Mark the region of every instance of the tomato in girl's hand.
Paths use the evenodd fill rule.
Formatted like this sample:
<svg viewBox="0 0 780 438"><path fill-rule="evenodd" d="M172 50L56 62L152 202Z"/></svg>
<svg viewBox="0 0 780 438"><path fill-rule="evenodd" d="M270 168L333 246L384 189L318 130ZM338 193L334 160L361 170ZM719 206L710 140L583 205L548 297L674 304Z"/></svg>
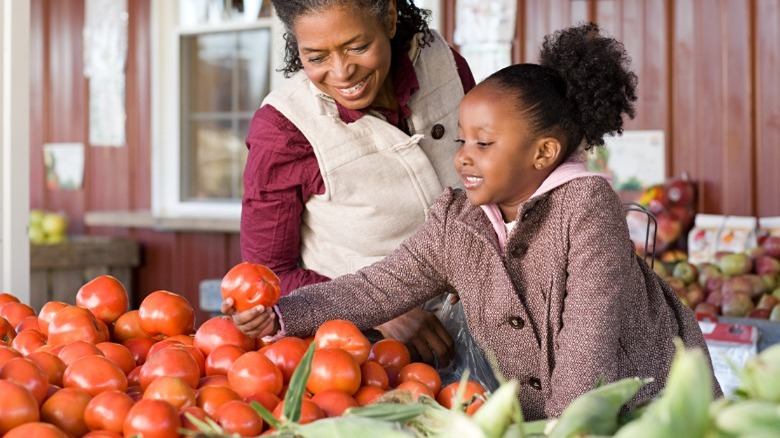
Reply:
<svg viewBox="0 0 780 438"><path fill-rule="evenodd" d="M233 267L223 278L221 282L221 294L223 299L232 298L236 310L240 312L261 305L267 308L276 304L280 295L280 280L269 268L263 265L249 262L241 262Z"/></svg>

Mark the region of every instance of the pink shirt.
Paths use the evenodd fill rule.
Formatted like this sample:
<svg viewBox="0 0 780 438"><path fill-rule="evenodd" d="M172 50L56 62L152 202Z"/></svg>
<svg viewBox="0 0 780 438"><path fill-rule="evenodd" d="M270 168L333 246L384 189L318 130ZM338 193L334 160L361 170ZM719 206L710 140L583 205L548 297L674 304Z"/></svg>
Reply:
<svg viewBox="0 0 780 438"><path fill-rule="evenodd" d="M240 237L242 260L266 265L279 276L283 295L304 285L330 280L329 278L299 267L301 238L300 234L301 218L305 203L312 195L325 193L325 187L312 146L299 130L274 107L266 105L256 111L249 129L246 143L249 150L244 175L245 192L242 202L241 231ZM387 121L408 133L404 120L411 112L408 103L411 96L419 87L414 67L407 56L394 56L391 71L400 113L376 107L385 116ZM476 84L464 58L453 50L455 60L464 91L468 92ZM365 115L367 111L347 109L337 103L342 121L350 123Z"/></svg>

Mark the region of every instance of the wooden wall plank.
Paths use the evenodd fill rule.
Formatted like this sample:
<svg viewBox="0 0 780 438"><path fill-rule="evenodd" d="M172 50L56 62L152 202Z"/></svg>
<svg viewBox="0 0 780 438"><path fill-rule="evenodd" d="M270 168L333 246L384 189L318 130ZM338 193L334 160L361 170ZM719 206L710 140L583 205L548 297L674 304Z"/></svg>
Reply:
<svg viewBox="0 0 780 438"><path fill-rule="evenodd" d="M760 216L780 216L780 133L780 61L780 2L773 0L757 0L755 11L756 30L755 34L756 46L755 50L756 116L756 144L755 163L756 173L755 190L757 203L756 214Z"/></svg>
<svg viewBox="0 0 780 438"><path fill-rule="evenodd" d="M525 12L519 16L524 17L522 32L523 49L522 53L523 59L517 60L519 62L538 62L540 47L544 36L558 29L570 26L589 19L589 8L588 1L582 0L525 0Z"/></svg>
<svg viewBox="0 0 780 438"><path fill-rule="evenodd" d="M32 0L30 4L30 86L30 200L31 208L41 208L46 205L44 178L44 162L42 148L46 134L48 112L46 102L49 94L46 87L47 83L48 62L46 56L46 35L48 30L45 4L45 0Z"/></svg>
<svg viewBox="0 0 780 438"><path fill-rule="evenodd" d="M151 110L151 43L150 0L134 0L128 3L129 15L129 38L127 73L127 109L128 117L127 126L129 154L128 161L135 170L129 175L127 196L131 209L151 210Z"/></svg>

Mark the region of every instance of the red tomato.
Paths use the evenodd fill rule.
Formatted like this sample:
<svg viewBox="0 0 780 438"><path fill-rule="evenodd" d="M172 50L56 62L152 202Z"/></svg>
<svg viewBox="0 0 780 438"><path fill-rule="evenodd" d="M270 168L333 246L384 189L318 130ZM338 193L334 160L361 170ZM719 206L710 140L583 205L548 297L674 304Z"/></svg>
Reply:
<svg viewBox="0 0 780 438"><path fill-rule="evenodd" d="M248 403L254 401L260 404L270 412L272 412L275 408L281 401L280 397L268 391L261 391L244 398L243 400Z"/></svg>
<svg viewBox="0 0 780 438"><path fill-rule="evenodd" d="M47 345L46 336L37 330L29 329L17 334L10 345L25 356Z"/></svg>
<svg viewBox="0 0 780 438"><path fill-rule="evenodd" d="M389 384L388 376L385 370L378 362L372 361L366 361L361 366L361 386L370 385L377 386L383 389L387 389Z"/></svg>
<svg viewBox="0 0 780 438"><path fill-rule="evenodd" d="M141 367L139 377L140 386L145 390L154 379L161 376L174 376L182 378L187 384L193 388L197 387L200 376L200 372L198 364L191 354L183 348L177 347L170 347L162 350L150 356Z"/></svg>
<svg viewBox="0 0 780 438"><path fill-rule="evenodd" d="M26 317L19 323L15 329L17 333L28 329L32 329L36 330L40 332L41 330L38 317L34 315L31 315Z"/></svg>
<svg viewBox="0 0 780 438"><path fill-rule="evenodd" d="M218 408L230 400L242 400L238 393L229 387L217 386L205 386L198 389L196 395L196 400L197 406L203 409L208 416L213 418Z"/></svg>
<svg viewBox="0 0 780 438"><path fill-rule="evenodd" d="M254 350L256 342L254 338L250 337L239 330L233 322L231 317L227 316L217 316L206 320L197 330L194 337L194 344L206 357L215 349L223 345L233 345L245 351Z"/></svg>
<svg viewBox="0 0 780 438"><path fill-rule="evenodd" d="M6 362L11 359L17 357L24 357L19 351L12 347L3 345L0 345L0 368Z"/></svg>
<svg viewBox="0 0 780 438"><path fill-rule="evenodd" d="M39 421L39 412L38 403L31 393L23 386L15 382L7 380L0 380L0 413L0 436L12 429L24 423L35 422Z"/></svg>
<svg viewBox="0 0 780 438"><path fill-rule="evenodd" d="M367 359L371 346L370 342L362 332L351 322L346 320L337 319L324 322L316 331L314 341L317 349L332 348L340 348L351 354L355 359L358 364L362 364Z"/></svg>
<svg viewBox="0 0 780 438"><path fill-rule="evenodd" d="M298 422L300 424L306 424L320 419L325 418L325 414L317 404L310 399L304 398L302 401L300 418ZM284 408L284 401L281 401L277 406L272 413L277 419L281 418Z"/></svg>
<svg viewBox="0 0 780 438"><path fill-rule="evenodd" d="M267 357L282 371L284 384L288 384L292 375L308 348L308 344L302 339L295 337L285 337L263 348L261 352Z"/></svg>
<svg viewBox="0 0 780 438"><path fill-rule="evenodd" d="M94 344L103 341L103 335L94 315L89 310L76 306L67 306L57 311L48 324L48 344L55 345L64 345L74 341L80 340L89 342Z"/></svg>
<svg viewBox="0 0 780 438"><path fill-rule="evenodd" d="M327 417L332 417L341 416L347 408L358 406L358 403L352 395L346 393L346 392L334 389L329 389L314 395L311 399L314 402L321 408Z"/></svg>
<svg viewBox="0 0 780 438"><path fill-rule="evenodd" d="M135 402L129 395L124 392L113 390L109 390L96 395L86 404L84 416L86 424L90 430L106 430L121 433L123 429L123 423L129 411Z"/></svg>
<svg viewBox="0 0 780 438"><path fill-rule="evenodd" d="M198 389L205 386L222 386L230 388L230 386L226 375L215 374L215 375L204 376L199 379Z"/></svg>
<svg viewBox="0 0 780 438"><path fill-rule="evenodd" d="M77 388L63 388L51 395L40 408L40 417L41 421L53 424L72 436L81 436L85 434L89 431L85 421L85 409L92 397L88 392Z"/></svg>
<svg viewBox="0 0 780 438"><path fill-rule="evenodd" d="M411 362L409 351L405 344L397 340L388 338L376 342L371 348L368 359L378 362L382 367L386 368L392 366L398 367L399 369L407 365Z"/></svg>
<svg viewBox="0 0 780 438"><path fill-rule="evenodd" d="M215 412L214 419L224 430L227 434L237 434L243 437L251 437L259 435L263 430L263 420L255 410L246 402L239 400L231 400L221 405Z"/></svg>
<svg viewBox="0 0 780 438"><path fill-rule="evenodd" d="M42 371L48 382L52 385L62 386L62 378L66 365L57 355L44 351L36 351L27 355L26 358L36 363Z"/></svg>
<svg viewBox="0 0 780 438"><path fill-rule="evenodd" d="M0 305L10 302L20 302L20 300L15 296L11 294L7 293L0 293Z"/></svg>
<svg viewBox="0 0 780 438"><path fill-rule="evenodd" d="M26 304L12 301L4 304L0 304L0 317L3 317L15 328L21 323L23 319L29 316L35 316L35 312L33 308Z"/></svg>
<svg viewBox="0 0 780 438"><path fill-rule="evenodd" d="M14 428L2 437L4 438L70 438L64 431L53 425L47 423L35 421L37 422L25 423Z"/></svg>
<svg viewBox="0 0 780 438"><path fill-rule="evenodd" d="M100 275L82 286L78 291L76 295L76 304L89 310L99 319L108 324L112 323L128 309L128 296L124 285L118 280L112 276L108 275Z"/></svg>
<svg viewBox="0 0 780 438"><path fill-rule="evenodd" d="M70 304L60 301L51 301L44 303L38 314L39 324L41 331L44 335L48 336L48 326L51 320L58 311L65 307L70 306Z"/></svg>
<svg viewBox="0 0 780 438"><path fill-rule="evenodd" d="M413 400L418 400L421 395L425 395L434 399L434 395L430 388L423 383L416 380L408 380L397 385L396 390L407 391L411 393Z"/></svg>
<svg viewBox="0 0 780 438"><path fill-rule="evenodd" d="M222 345L211 351L211 353L206 357L205 366L205 373L207 376L214 375L222 375L226 376L230 368L237 358L243 355L246 351L234 345Z"/></svg>
<svg viewBox="0 0 780 438"><path fill-rule="evenodd" d="M314 394L330 389L337 389L345 392L349 394L353 394L359 389L361 382L360 368L352 355L343 350L335 348L328 348L316 350L313 356L310 375L307 381L306 388Z"/></svg>
<svg viewBox="0 0 780 438"><path fill-rule="evenodd" d="M57 355L65 364L67 366L79 359L86 356L94 356L92 355L104 356L104 353L94 344L84 341L74 341L64 345Z"/></svg>
<svg viewBox="0 0 780 438"><path fill-rule="evenodd" d="M126 375L130 373L136 366L136 361L131 351L126 346L112 342L102 342L95 345L105 356L107 358L119 366Z"/></svg>
<svg viewBox="0 0 780 438"><path fill-rule="evenodd" d="M168 336L173 336L181 334L190 334L194 327L195 318L192 306L183 296L164 290L159 290L149 294L142 302L139 309L140 328L149 336L156 337L161 335Z"/></svg>
<svg viewBox="0 0 780 438"><path fill-rule="evenodd" d="M4 380L13 381L25 387L33 396L39 406L43 403L48 391L49 384L48 380L39 366L34 362L26 358L12 358L0 367L0 379Z"/></svg>
<svg viewBox="0 0 780 438"><path fill-rule="evenodd" d="M232 298L234 302L234 308L240 312L261 305L267 308L276 305L280 295L280 280L267 266L248 262L241 262L230 269L221 282L221 294L223 299Z"/></svg>
<svg viewBox="0 0 780 438"><path fill-rule="evenodd" d="M204 410L197 406L191 406L180 410L179 415L182 427L183 428L193 432L200 432L200 429L190 420L189 415L190 415L201 421L205 422L207 416Z"/></svg>
<svg viewBox="0 0 780 438"><path fill-rule="evenodd" d="M113 339L115 342L122 343L130 339L138 337L149 337L141 328L140 325L139 310L131 310L122 314L114 321L113 328Z"/></svg>
<svg viewBox="0 0 780 438"><path fill-rule="evenodd" d="M145 363L146 359L151 348L155 343L155 341L147 337L135 337L127 340L121 343L130 351L134 358L137 365L141 365Z"/></svg>
<svg viewBox="0 0 780 438"><path fill-rule="evenodd" d="M373 402L380 397L385 394L385 390L377 386L369 385L362 385L354 395L355 400L357 401L359 406L364 406Z"/></svg>
<svg viewBox="0 0 780 438"><path fill-rule="evenodd" d="M488 391L479 383L472 381L467 381L462 403L467 404L465 411L467 415L471 415L479 409L483 403L483 400L479 398L472 400L475 395L481 395ZM439 404L448 409L452 408L455 396L461 383L459 382L454 382L443 387L436 398Z"/></svg>
<svg viewBox="0 0 780 438"><path fill-rule="evenodd" d="M146 438L179 438L178 430L181 425L178 413L174 407L168 403L160 400L143 399L135 403L128 413L123 426L123 432L124 436L128 437L136 435Z"/></svg>
<svg viewBox="0 0 780 438"><path fill-rule="evenodd" d="M0 317L0 345L4 344L9 345L11 344L17 333L15 329L4 317Z"/></svg>
<svg viewBox="0 0 780 438"><path fill-rule="evenodd" d="M94 355L81 357L68 366L63 375L63 386L66 388L78 388L83 390L94 396L102 392L110 390L116 390L124 392L128 386L127 378L123 371L112 361L102 356Z"/></svg>
<svg viewBox="0 0 780 438"><path fill-rule="evenodd" d="M414 380L424 384L429 388L432 394L431 397L434 399L441 389L441 377L435 368L427 364L419 362L411 363L400 370L398 381L402 383L412 380Z"/></svg>
<svg viewBox="0 0 780 438"><path fill-rule="evenodd" d="M242 397L246 397L257 392L264 390L269 391L275 394L279 394L283 385L283 376L279 368L264 355L256 351L251 351L244 354L235 361L228 372L227 376L231 387Z"/></svg>
<svg viewBox="0 0 780 438"><path fill-rule="evenodd" d="M153 399L166 401L179 410L187 407L196 405L196 391L182 379L178 377L168 376L161 376L154 379L145 390L143 396L144 399Z"/></svg>

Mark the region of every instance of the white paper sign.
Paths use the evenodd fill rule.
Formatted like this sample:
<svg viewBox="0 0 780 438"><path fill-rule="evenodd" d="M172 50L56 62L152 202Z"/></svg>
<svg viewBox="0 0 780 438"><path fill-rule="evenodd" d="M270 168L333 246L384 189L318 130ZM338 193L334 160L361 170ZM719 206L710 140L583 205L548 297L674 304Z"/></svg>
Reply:
<svg viewBox="0 0 780 438"><path fill-rule="evenodd" d="M664 132L660 130L637 130L633 131L624 131L622 136L605 137L606 147L595 149L589 156L589 169L596 171L609 173L614 177L614 190L642 190L650 186L664 182L666 173Z"/></svg>

